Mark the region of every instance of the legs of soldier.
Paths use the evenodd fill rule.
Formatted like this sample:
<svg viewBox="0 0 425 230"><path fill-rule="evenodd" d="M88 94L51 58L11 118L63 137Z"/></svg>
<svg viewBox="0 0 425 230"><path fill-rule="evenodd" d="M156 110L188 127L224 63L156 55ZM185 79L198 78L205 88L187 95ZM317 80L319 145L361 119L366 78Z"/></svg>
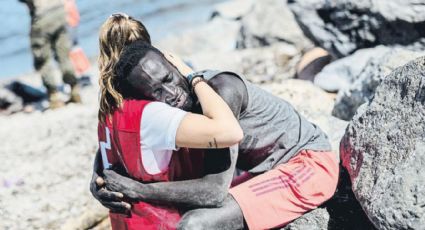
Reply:
<svg viewBox="0 0 425 230"><path fill-rule="evenodd" d="M221 208L210 208L198 209L192 210L186 213L182 218L179 224L178 229L188 230L197 229L207 229L205 230L223 229L223 230L227 229L231 230L236 229L244 229L244 219L241 210L236 202L231 195L228 195Z"/></svg>
<svg viewBox="0 0 425 230"><path fill-rule="evenodd" d="M40 30L36 28L35 24L31 33L31 47L34 60L34 67L41 75L44 86L46 87L49 94L56 92L56 85L54 79L54 74L53 69L50 62L51 54L51 44L47 35Z"/></svg>
<svg viewBox="0 0 425 230"><path fill-rule="evenodd" d="M51 55L51 44L49 36L40 29L37 28L37 25L32 25L33 27L31 33L31 45L34 61L34 67L41 75L43 83L47 90L48 95L50 104L50 108L55 109L64 106L64 104L60 98L57 91L53 68L50 61Z"/></svg>
<svg viewBox="0 0 425 230"><path fill-rule="evenodd" d="M55 39L53 42L53 49L55 53L55 58L59 65L62 75L64 83L71 85L71 97L70 102L77 102L77 103L81 102L79 86L78 87L77 80L74 70L69 58L69 55L71 43L67 32L65 27L62 27L56 34Z"/></svg>
<svg viewBox="0 0 425 230"><path fill-rule="evenodd" d="M55 38L52 42L52 46L55 56L55 58L58 63L63 76L63 82L72 86L76 85L77 81L74 70L71 63L69 58L70 46L70 41L65 27L60 28L55 35Z"/></svg>

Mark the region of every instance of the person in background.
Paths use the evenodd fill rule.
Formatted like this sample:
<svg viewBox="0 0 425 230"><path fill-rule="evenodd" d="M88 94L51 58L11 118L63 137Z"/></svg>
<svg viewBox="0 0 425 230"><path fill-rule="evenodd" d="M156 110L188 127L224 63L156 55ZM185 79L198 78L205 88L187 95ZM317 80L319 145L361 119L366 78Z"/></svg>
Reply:
<svg viewBox="0 0 425 230"><path fill-rule="evenodd" d="M71 44L67 32L66 27L65 8L62 0L17 0L24 3L28 6L31 17L31 29L30 36L32 53L34 58L34 67L41 74L43 83L47 90L51 110L52 109L60 108L66 104L62 101L58 92L56 83L54 79L54 73L53 68L50 62L52 55L58 63L62 74L63 82L70 85L71 89L71 95L68 102L81 103L80 91L72 65L69 59L70 46Z"/></svg>
<svg viewBox="0 0 425 230"><path fill-rule="evenodd" d="M80 81L84 79L90 79L90 77L86 75L87 72L90 68L90 62L83 50L79 45L78 38L78 26L80 22L80 16L77 5L75 0L64 0L64 5L66 13L66 17L68 28L69 33L72 41L72 46L71 50L69 54L70 59L76 73L79 77Z"/></svg>

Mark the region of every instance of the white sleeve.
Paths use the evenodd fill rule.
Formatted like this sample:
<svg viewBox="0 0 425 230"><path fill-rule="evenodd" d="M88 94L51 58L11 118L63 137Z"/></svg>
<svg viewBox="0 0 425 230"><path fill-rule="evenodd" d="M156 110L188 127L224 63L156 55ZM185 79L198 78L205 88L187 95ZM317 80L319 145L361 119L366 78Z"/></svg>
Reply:
<svg viewBox="0 0 425 230"><path fill-rule="evenodd" d="M187 112L182 110L178 108L172 107L166 103L158 102L150 102L144 109L142 114L140 131L141 141L142 148L148 148L154 150L176 150L176 145L175 141L176 137L176 133L181 121Z"/></svg>

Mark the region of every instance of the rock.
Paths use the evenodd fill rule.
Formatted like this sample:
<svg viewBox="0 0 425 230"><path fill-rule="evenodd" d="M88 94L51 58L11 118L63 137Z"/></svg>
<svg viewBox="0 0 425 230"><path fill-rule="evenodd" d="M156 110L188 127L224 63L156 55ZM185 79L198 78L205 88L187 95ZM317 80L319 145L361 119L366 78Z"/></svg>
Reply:
<svg viewBox="0 0 425 230"><path fill-rule="evenodd" d="M166 50L181 56L185 56L203 52L208 53L224 51L230 51L235 49L238 35L241 26L239 22L225 19L219 17L215 17L206 24L198 27L185 30L185 32L178 35L171 36L160 41L156 46L163 50Z"/></svg>
<svg viewBox="0 0 425 230"><path fill-rule="evenodd" d="M306 229L313 230L321 230L328 229L328 226L330 217L328 211L324 208L317 208L305 214L301 217L295 220L289 224L285 226L282 230L302 230Z"/></svg>
<svg viewBox="0 0 425 230"><path fill-rule="evenodd" d="M89 229L93 230L108 230L112 229L111 225L110 220L109 218L105 218L104 220L99 223L99 224L92 228Z"/></svg>
<svg viewBox="0 0 425 230"><path fill-rule="evenodd" d="M287 79L279 83L275 83L263 86L264 89L271 92L275 95L284 99L293 105L295 109L304 115L308 116L312 116L314 114L323 114L330 115L334 104L333 95L325 92L310 82L296 79Z"/></svg>
<svg viewBox="0 0 425 230"><path fill-rule="evenodd" d="M188 56L185 58L196 70L209 69L215 69L232 71L242 74L255 83L261 83L273 81L280 81L283 79L292 78L295 73L295 66L299 59L300 55L297 49L293 45L289 45L285 43L277 43L270 46L229 51L215 52L213 56L209 53L200 53Z"/></svg>
<svg viewBox="0 0 425 230"><path fill-rule="evenodd" d="M364 103L369 102L372 98L376 89L382 80L397 67L401 66L418 57L425 55L425 52L419 52L411 51L399 48L393 48L387 52L382 56L378 58L373 58L369 59L365 66L363 66L361 71L354 79L348 88L343 89L338 92L335 105L333 109L332 114L337 117L344 120L350 120L356 112L358 107Z"/></svg>
<svg viewBox="0 0 425 230"><path fill-rule="evenodd" d="M425 107L425 58L422 57L396 69L382 81L376 90L373 101L361 107L350 123L341 142L341 153L342 163L349 173L354 193L368 217L378 229L422 229L425 224L425 172L423 168L425 164L425 125L424 121Z"/></svg>
<svg viewBox="0 0 425 230"><path fill-rule="evenodd" d="M425 47L425 17L423 13L425 10L425 1L421 0L393 0L389 1L375 0L364 0L360 1L342 0L326 1L328 0L288 0L288 4L305 35L312 40L315 44L329 51L333 56L338 58L347 56L355 51L359 49L373 47L381 44L389 46L394 45L410 46L413 50L423 50Z"/></svg>
<svg viewBox="0 0 425 230"><path fill-rule="evenodd" d="M100 223L104 224L103 223L105 219L109 222L109 210L99 205L94 205L96 206L87 207L87 209L83 211L82 211L81 215L75 218L72 218L68 220L62 225L60 229L63 230L78 230L91 229L96 226L99 230L102 225L98 224ZM110 230L110 225L109 228Z"/></svg>
<svg viewBox="0 0 425 230"><path fill-rule="evenodd" d="M391 52L392 48L383 46L377 46L379 47L358 50L353 54L347 57L339 59L335 61L324 67L322 71L317 74L314 80L314 84L325 90L329 92L337 92L340 90L349 88L357 79L357 78L362 72L365 67L370 61L374 59L379 60L390 52Z"/></svg>
<svg viewBox="0 0 425 230"><path fill-rule="evenodd" d="M249 48L267 46L276 42L284 42L295 45L297 48L302 49L308 46L309 42L305 37L296 22L292 14L287 7L285 1L277 0L264 0L260 1L255 1L253 8L249 13L242 17L242 27L240 31L237 47L240 48Z"/></svg>
<svg viewBox="0 0 425 230"><path fill-rule="evenodd" d="M216 5L213 13L212 14L212 18L217 17L221 17L227 19L235 20L239 20L245 15L252 10L254 2L253 0L234 0L232 1L224 2Z"/></svg>

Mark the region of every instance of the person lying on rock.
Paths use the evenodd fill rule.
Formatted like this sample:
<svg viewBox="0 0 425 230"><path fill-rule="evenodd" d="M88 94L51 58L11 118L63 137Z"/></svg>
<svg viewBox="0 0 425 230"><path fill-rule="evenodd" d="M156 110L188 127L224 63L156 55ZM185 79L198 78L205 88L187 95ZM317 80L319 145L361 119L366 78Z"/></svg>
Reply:
<svg viewBox="0 0 425 230"><path fill-rule="evenodd" d="M182 229L241 229L245 227L252 229L267 229L282 226L299 217L304 213L317 207L332 196L336 188L339 170L337 157L332 153L328 139L321 129L304 118L287 102L278 98L250 83L243 77L231 72L215 71L202 71L190 75L201 77L222 97L238 120L244 134L236 152L220 148L220 143L213 142L201 147L210 148L205 151L204 174L196 179L177 181L149 183L142 183L135 178L128 177L112 170L103 170L103 181L99 176L99 153L98 151L91 187L92 194L104 205L118 212L130 207L126 201L156 203L179 206L181 210L191 209L182 216L178 227ZM119 81L115 84L126 89L124 97L163 102L175 107L182 105L181 109L192 112L199 111L196 97L181 83L185 78L157 49L133 37L123 42L118 42L124 50L119 56L119 61L115 67ZM101 48L113 41L122 40L124 36L114 37L111 29L119 28L123 32L134 35L127 23L134 20L122 14L119 19L113 20L110 28L105 27L109 39L101 41ZM234 173L234 166L247 172L233 181L233 188L228 189ZM140 36L140 40L147 40ZM187 94L191 97L182 97Z"/></svg>

